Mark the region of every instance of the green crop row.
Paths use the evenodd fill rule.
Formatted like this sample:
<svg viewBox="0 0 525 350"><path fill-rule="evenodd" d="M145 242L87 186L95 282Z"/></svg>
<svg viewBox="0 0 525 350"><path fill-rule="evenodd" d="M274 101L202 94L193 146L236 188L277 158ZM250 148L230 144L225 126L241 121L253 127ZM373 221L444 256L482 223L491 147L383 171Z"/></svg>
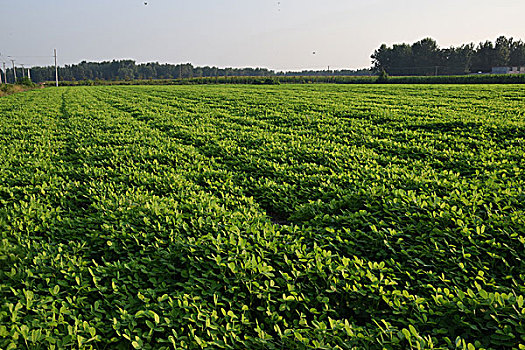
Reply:
<svg viewBox="0 0 525 350"><path fill-rule="evenodd" d="M285 86L122 86L45 89L1 98L0 104L0 349L89 349L251 348L268 349L525 349L525 96L520 86L487 85L471 86L394 86L291 85Z"/></svg>
<svg viewBox="0 0 525 350"><path fill-rule="evenodd" d="M127 80L91 80L69 81L61 81L59 86L130 85L196 85L219 84L240 84L263 85L294 84L314 84L318 83L337 84L525 84L525 74L504 74L500 75L490 74L473 74L475 75L437 76L395 76L383 78L376 76L268 76L264 77L250 76L231 76L209 77L198 77L181 79ZM54 86L55 82L46 82L45 85Z"/></svg>

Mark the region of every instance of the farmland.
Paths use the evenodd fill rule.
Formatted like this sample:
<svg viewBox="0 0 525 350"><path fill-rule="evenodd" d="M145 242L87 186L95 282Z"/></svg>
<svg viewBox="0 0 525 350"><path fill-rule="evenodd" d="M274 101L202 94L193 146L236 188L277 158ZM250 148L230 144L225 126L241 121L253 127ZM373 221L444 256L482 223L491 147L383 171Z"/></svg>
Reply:
<svg viewBox="0 0 525 350"><path fill-rule="evenodd" d="M374 85L234 86L124 86L48 88L0 98L0 349L80 348L91 349L255 348L266 349L324 348L389 349L524 349L525 338L525 88L514 85Z"/></svg>

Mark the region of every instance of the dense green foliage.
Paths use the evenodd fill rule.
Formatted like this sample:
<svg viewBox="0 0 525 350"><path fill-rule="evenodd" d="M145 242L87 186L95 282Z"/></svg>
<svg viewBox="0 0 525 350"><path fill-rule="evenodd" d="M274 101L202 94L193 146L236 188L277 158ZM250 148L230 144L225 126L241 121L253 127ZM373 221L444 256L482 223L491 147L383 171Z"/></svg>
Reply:
<svg viewBox="0 0 525 350"><path fill-rule="evenodd" d="M432 86L362 85L282 85L278 86L143 86L52 88L3 97L0 106L0 348L92 348L96 349L225 348L292 349L296 348L389 349L426 348L469 349L523 349L525 342L525 119L525 99L521 85Z"/></svg>
<svg viewBox="0 0 525 350"><path fill-rule="evenodd" d="M1 84L0 87L0 96L3 96L12 94L28 90L36 87L35 85L30 82L25 81L21 84Z"/></svg>
<svg viewBox="0 0 525 350"><path fill-rule="evenodd" d="M263 68L224 68L205 66L194 66L188 63L184 64L162 64L155 62L138 64L132 60L114 60L101 62L87 62L59 67L59 76L61 81L116 81L145 80L202 78L211 77L265 77L277 75L284 76L291 76L300 75L304 76L351 75L368 75L372 73L370 69L354 70L337 70L290 72L277 72ZM55 66L37 67L30 68L32 80L38 83L55 80ZM13 78L13 69L7 69L8 76Z"/></svg>
<svg viewBox="0 0 525 350"><path fill-rule="evenodd" d="M16 85L19 85L27 87L35 87L36 85L36 84L32 82L30 78L26 77L21 77L23 78L18 78L16 82Z"/></svg>
<svg viewBox="0 0 525 350"><path fill-rule="evenodd" d="M525 66L525 45L523 41L501 36L494 43L486 41L475 46L471 43L459 47L439 48L436 41L430 38L426 38L411 44L394 44L391 48L384 44L371 55L375 71L385 70L390 75L404 76L418 75L458 75L473 72L491 72L493 67L514 66Z"/></svg>

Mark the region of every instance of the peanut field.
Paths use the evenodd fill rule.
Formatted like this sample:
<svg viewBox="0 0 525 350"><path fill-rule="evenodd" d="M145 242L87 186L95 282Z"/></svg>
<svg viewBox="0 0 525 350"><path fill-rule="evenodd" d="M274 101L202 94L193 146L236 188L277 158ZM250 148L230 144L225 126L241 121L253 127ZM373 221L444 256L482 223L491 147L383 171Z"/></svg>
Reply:
<svg viewBox="0 0 525 350"><path fill-rule="evenodd" d="M525 349L525 86L515 85L318 85L258 86L125 86L45 88L0 98L0 349L415 349Z"/></svg>

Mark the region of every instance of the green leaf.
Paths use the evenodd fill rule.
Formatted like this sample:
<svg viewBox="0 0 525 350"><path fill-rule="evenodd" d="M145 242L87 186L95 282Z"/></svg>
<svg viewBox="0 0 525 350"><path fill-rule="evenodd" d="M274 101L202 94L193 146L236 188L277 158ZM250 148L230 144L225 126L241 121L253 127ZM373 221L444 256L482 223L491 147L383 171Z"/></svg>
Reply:
<svg viewBox="0 0 525 350"><path fill-rule="evenodd" d="M203 346L203 342L202 341L199 337L195 335L194 337L198 345L202 347Z"/></svg>
<svg viewBox="0 0 525 350"><path fill-rule="evenodd" d="M462 342L462 340L460 336L458 336L455 341L455 344L456 348L460 347Z"/></svg>
<svg viewBox="0 0 525 350"><path fill-rule="evenodd" d="M280 328L277 323L276 325L275 323L274 328L274 329L282 338L282 333Z"/></svg>
<svg viewBox="0 0 525 350"><path fill-rule="evenodd" d="M156 324L160 323L160 318L158 314L153 311L150 310L149 312L151 316L152 315L154 318L154 320Z"/></svg>
<svg viewBox="0 0 525 350"><path fill-rule="evenodd" d="M10 334L9 333L7 330L6 326L2 325L0 327L0 337L6 337Z"/></svg>
<svg viewBox="0 0 525 350"><path fill-rule="evenodd" d="M413 325L409 325L409 328L410 332L414 337L418 337L419 335L417 331Z"/></svg>

